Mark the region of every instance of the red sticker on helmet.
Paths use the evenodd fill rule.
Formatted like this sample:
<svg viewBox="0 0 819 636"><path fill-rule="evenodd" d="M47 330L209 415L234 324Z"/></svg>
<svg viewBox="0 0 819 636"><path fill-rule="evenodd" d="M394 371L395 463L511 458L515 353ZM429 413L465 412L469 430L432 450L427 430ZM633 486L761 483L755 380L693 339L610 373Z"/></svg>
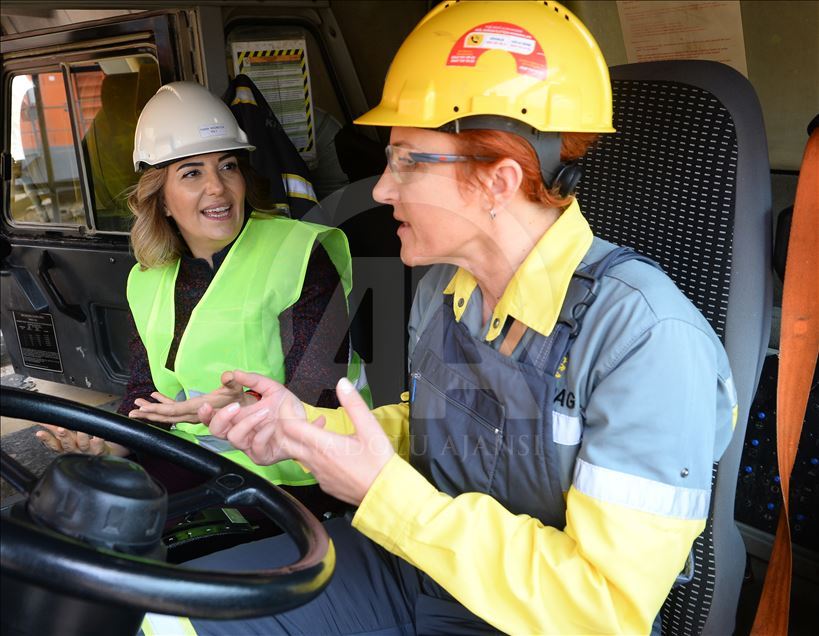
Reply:
<svg viewBox="0 0 819 636"><path fill-rule="evenodd" d="M546 76L546 63L543 49L534 37L526 30L513 24L501 22L491 22L474 27L460 37L451 50L446 66L474 66L482 54L489 50L500 50L508 52L515 58L518 73L531 76L543 80Z"/></svg>

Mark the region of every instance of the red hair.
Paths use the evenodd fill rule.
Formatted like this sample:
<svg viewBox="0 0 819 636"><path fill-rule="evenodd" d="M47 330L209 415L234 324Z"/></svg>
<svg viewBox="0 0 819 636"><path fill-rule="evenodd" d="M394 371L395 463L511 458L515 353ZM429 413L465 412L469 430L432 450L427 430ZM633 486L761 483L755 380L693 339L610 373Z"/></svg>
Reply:
<svg viewBox="0 0 819 636"><path fill-rule="evenodd" d="M573 195L562 197L553 189L549 191L543 183L537 156L532 146L524 139L516 134L493 130L467 130L453 136L458 154L514 159L519 165L524 173L520 188L529 201L549 207L564 208L572 202ZM560 157L563 162L572 161L582 157L600 135L594 133L563 132L561 136L561 150ZM477 171L482 164L477 162L457 164L460 177L465 181L471 180L477 185L481 185L477 179Z"/></svg>

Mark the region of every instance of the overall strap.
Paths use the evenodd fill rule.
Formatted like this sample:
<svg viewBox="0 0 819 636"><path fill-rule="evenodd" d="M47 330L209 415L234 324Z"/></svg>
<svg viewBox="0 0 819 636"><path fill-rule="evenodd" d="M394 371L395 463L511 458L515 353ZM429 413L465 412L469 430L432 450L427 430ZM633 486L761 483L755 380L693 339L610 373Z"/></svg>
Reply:
<svg viewBox="0 0 819 636"><path fill-rule="evenodd" d="M557 322L551 334L537 338L529 345L530 362L542 372L559 377L564 368L569 350L580 331L585 314L597 298L603 278L611 268L627 261L636 260L661 269L656 262L628 247L617 247L609 252L600 260L574 272Z"/></svg>

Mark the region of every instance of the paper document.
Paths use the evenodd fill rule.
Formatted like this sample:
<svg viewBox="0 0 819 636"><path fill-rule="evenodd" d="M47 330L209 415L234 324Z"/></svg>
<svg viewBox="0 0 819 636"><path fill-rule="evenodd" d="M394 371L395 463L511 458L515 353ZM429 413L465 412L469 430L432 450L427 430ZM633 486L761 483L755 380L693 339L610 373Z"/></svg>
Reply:
<svg viewBox="0 0 819 636"><path fill-rule="evenodd" d="M290 139L306 162L316 157L313 106L306 43L303 39L236 42L231 45L235 74L242 73L250 77L264 96Z"/></svg>
<svg viewBox="0 0 819 636"><path fill-rule="evenodd" d="M689 59L713 60L727 64L747 76L747 66L739 1L659 1L619 0L617 4L627 56L629 63L660 60Z"/></svg>

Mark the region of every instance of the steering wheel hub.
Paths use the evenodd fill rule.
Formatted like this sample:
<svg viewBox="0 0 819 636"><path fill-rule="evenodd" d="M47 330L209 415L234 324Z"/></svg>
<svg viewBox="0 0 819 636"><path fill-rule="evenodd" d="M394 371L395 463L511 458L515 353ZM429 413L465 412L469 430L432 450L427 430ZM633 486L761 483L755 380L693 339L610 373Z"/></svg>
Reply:
<svg viewBox="0 0 819 636"><path fill-rule="evenodd" d="M65 535L79 539L93 546L111 549L126 553L162 559L165 551L161 540L167 512L167 495L164 488L150 477L141 466L126 459L110 456L89 456L71 454L60 456L49 466L32 491L27 504L27 512L36 522Z"/></svg>

